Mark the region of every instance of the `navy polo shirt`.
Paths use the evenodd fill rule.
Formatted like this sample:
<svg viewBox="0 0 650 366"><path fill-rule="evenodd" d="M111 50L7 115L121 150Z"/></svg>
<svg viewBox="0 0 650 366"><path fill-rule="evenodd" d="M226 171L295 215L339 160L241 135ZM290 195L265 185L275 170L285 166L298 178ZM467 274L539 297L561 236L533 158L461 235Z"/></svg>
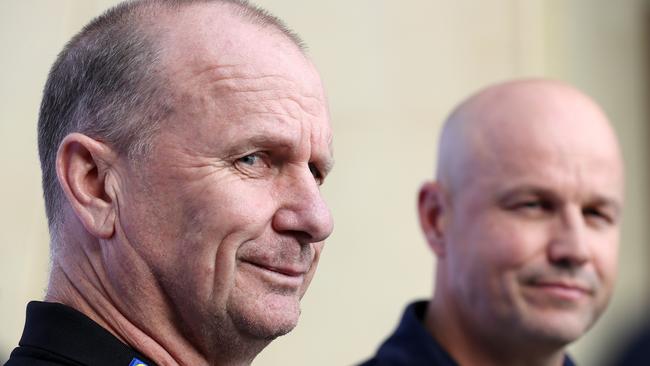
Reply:
<svg viewBox="0 0 650 366"><path fill-rule="evenodd" d="M411 304L407 307L397 328L393 334L382 344L373 358L359 365L361 366L459 366L432 336L424 326L424 319L428 302L426 301L420 301ZM575 366L568 356L565 357L563 366Z"/></svg>
<svg viewBox="0 0 650 366"><path fill-rule="evenodd" d="M6 366L57 366L62 365L87 366L155 366L155 364L138 352L122 342L109 332L79 311L65 305L57 303L32 301L28 304L26 322L23 333L18 347L14 349Z"/></svg>

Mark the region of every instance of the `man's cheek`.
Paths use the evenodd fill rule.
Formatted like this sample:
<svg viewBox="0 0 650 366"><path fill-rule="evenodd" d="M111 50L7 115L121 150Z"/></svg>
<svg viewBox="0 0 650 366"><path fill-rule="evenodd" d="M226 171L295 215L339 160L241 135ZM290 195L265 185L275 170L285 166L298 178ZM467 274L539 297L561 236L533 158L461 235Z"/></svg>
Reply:
<svg viewBox="0 0 650 366"><path fill-rule="evenodd" d="M319 260L320 258L320 254L323 248L324 242L310 244L314 246L314 255L309 271L305 275L304 281L302 286L300 290L300 297L302 298L307 290L314 276L317 269Z"/></svg>
<svg viewBox="0 0 650 366"><path fill-rule="evenodd" d="M312 264L310 270L311 275L313 276L314 271L315 272L319 262L322 251L324 248L324 242L317 242L319 243L314 243L312 244L314 248L314 256L312 260Z"/></svg>
<svg viewBox="0 0 650 366"><path fill-rule="evenodd" d="M312 244L314 248L315 256L315 261L318 261L320 254L322 251L324 247L325 242L323 240L322 242L314 243Z"/></svg>

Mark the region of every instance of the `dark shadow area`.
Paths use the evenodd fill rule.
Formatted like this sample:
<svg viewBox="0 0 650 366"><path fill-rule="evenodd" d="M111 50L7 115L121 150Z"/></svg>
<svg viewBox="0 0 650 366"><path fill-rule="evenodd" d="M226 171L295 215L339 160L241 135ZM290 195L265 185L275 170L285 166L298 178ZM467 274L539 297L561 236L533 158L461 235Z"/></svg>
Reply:
<svg viewBox="0 0 650 366"><path fill-rule="evenodd" d="M618 366L650 365L650 321L646 319L645 327L632 333L618 353L613 356L607 364L607 365Z"/></svg>

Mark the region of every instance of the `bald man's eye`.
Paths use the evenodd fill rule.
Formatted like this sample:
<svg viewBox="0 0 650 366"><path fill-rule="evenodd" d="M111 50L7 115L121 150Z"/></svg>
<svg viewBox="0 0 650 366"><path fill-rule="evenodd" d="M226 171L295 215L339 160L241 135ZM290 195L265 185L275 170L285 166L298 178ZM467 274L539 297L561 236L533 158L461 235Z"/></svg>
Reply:
<svg viewBox="0 0 650 366"><path fill-rule="evenodd" d="M540 199L523 199L521 200L517 200L509 204L507 208L514 213L528 217L536 217L545 215L553 211L553 207L552 203L546 200Z"/></svg>
<svg viewBox="0 0 650 366"><path fill-rule="evenodd" d="M516 207L517 209L534 210L546 210L549 206L543 202L541 201L534 200L532 201L525 201L517 204Z"/></svg>
<svg viewBox="0 0 650 366"><path fill-rule="evenodd" d="M595 207L587 207L582 210L583 215L585 218L586 222L598 226L613 225L616 221L616 217L605 210Z"/></svg>

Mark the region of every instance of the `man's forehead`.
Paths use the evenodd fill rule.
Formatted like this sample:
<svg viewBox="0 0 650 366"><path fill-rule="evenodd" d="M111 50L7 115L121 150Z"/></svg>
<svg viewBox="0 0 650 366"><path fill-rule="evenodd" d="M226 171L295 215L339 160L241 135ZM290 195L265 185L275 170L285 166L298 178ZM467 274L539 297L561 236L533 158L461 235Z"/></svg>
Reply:
<svg viewBox="0 0 650 366"><path fill-rule="evenodd" d="M476 168L484 173L488 171L510 174L524 175L548 172L558 172L579 171L585 174L596 174L607 168L611 174L617 174L622 175L622 160L616 144L612 145L609 139L588 138L588 132L584 135L574 134L560 130L546 131L532 128L525 133L520 132L510 135L504 134L497 136L488 133L473 139L465 157Z"/></svg>
<svg viewBox="0 0 650 366"><path fill-rule="evenodd" d="M496 194L500 191L509 187L524 186L534 186L566 195L579 196L602 196L614 201L623 201L623 165L618 146L611 136L595 136L586 131L557 128L551 125L521 123L518 131L496 129L468 134L465 149L461 152L453 174L457 177L455 183L466 188L473 186L486 193Z"/></svg>
<svg viewBox="0 0 650 366"><path fill-rule="evenodd" d="M274 25L254 21L241 14L238 10L234 9L237 5L225 3L201 3L185 6L173 13L166 16L161 31L161 39L166 51L169 55L169 62L177 61L184 64L200 63L206 61L226 66L250 64L259 59L261 55L270 52L274 53L274 58L265 59L265 64L274 64L268 61L275 61L275 66L285 64L286 60L299 55L305 58L300 48Z"/></svg>
<svg viewBox="0 0 650 366"><path fill-rule="evenodd" d="M522 123L514 128L510 125L503 128L475 134L469 141L471 151L466 157L470 159L477 159L476 164L485 166L489 169L507 169L512 172L526 172L537 167L550 171L563 169L568 171L578 169L582 171L591 173L594 166L608 167L612 173L622 174L622 157L615 137L599 123L590 124L586 123L576 126L565 126L543 121L538 121L531 123Z"/></svg>
<svg viewBox="0 0 650 366"><path fill-rule="evenodd" d="M467 111L461 124L464 146L474 152L469 157L489 157L497 161L504 159L525 164L533 163L539 158L563 160L573 155L578 160L588 158L616 161L621 160L619 148L615 135L605 115L595 103L575 90L564 85L551 82L534 82L529 85L524 83L486 92L485 96L479 96L475 102L468 103Z"/></svg>
<svg viewBox="0 0 650 366"><path fill-rule="evenodd" d="M332 139L326 102L319 76L313 66L295 45L278 35L268 34L258 26L245 23L241 19L224 17L222 13L207 16L200 13L177 20L179 26L197 16L201 21L179 32L171 31L166 42L167 70L177 97L182 103L182 110L199 118L208 113L219 113L219 120L228 123L220 124L224 134L241 134L243 128L258 131L293 128L296 122L309 124L301 129L308 128L312 139L318 139L320 145L328 146Z"/></svg>
<svg viewBox="0 0 650 366"><path fill-rule="evenodd" d="M563 154L559 151L543 150L535 153L535 147L519 145L519 149L512 149L504 155L492 154L488 157L474 162L471 166L464 167L470 174L466 175L461 184L468 188L473 187L472 191L494 197L518 193L538 193L546 192L546 196L585 202L605 201L617 206L622 206L624 185L622 166L615 157L605 154Z"/></svg>
<svg viewBox="0 0 650 366"><path fill-rule="evenodd" d="M255 83L265 84L274 83L277 90L290 90L307 97L317 99L317 103L324 104L324 93L319 74L312 63L295 43L274 26L256 24L238 14L232 15L232 10L223 10L223 6L205 5L189 7L180 14L174 14L169 21L169 29L162 34L164 64L172 85L181 90L185 82L192 83L191 88L196 88L198 84L206 85L219 81L221 86L254 90L259 87ZM309 104L310 100L304 99L305 104ZM203 11L202 7L207 7L209 11Z"/></svg>

